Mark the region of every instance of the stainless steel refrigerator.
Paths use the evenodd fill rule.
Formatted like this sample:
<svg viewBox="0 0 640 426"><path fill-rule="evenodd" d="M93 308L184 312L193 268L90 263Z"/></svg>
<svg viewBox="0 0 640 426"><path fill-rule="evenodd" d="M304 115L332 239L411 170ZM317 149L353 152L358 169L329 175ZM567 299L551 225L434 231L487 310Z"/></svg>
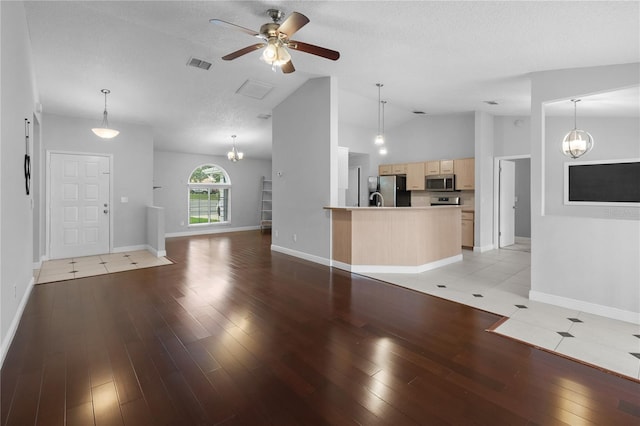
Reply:
<svg viewBox="0 0 640 426"><path fill-rule="evenodd" d="M371 177L369 180L369 187L370 195L376 191L382 195L383 201L382 207L409 207L411 204L411 199L410 192L406 190L406 176L380 176L378 177ZM375 195L372 200L370 198L370 205L377 205L379 197ZM374 182L378 183L377 184L374 191Z"/></svg>

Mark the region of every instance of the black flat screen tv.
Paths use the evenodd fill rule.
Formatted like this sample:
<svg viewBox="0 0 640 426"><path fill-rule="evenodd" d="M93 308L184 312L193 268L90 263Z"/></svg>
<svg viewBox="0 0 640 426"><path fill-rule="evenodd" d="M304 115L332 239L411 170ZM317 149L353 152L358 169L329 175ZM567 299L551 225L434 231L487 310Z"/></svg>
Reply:
<svg viewBox="0 0 640 426"><path fill-rule="evenodd" d="M565 204L583 204L636 205L640 206L640 159L610 161L565 163Z"/></svg>

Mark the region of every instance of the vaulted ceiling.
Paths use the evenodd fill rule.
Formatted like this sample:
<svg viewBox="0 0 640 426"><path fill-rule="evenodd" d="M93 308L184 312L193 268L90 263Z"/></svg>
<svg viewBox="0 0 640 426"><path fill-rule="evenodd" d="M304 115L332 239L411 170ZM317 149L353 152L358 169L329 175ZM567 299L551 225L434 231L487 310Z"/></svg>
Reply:
<svg viewBox="0 0 640 426"><path fill-rule="evenodd" d="M375 1L206 1L105 1L26 1L25 6L35 62L36 81L45 113L100 119L104 101L100 89L111 89L108 101L110 123L127 122L143 124L152 127L156 149L223 156L230 147L233 133L248 158L269 158L271 150L271 110L311 77L336 76L339 88L340 120L353 125L377 129L377 82L383 83L382 98L387 101L385 115L387 129L413 119L416 109L431 115L483 111L498 115L529 115L530 95L527 73L545 70L640 62L640 3L636 1L606 2L576 1L567 2ZM296 10L311 20L295 35L294 39L340 51L342 57L335 62L301 52L291 52L296 72L285 75L259 60L260 50L231 61L220 60L221 56L257 42L249 35L210 24L209 19L216 18L256 30L269 21L266 9L279 8L287 15ZM246 81L269 90L262 100L236 93ZM186 66L192 56L213 63L208 71ZM637 89L619 103L622 110L638 104ZM484 101L496 101L498 105L489 105Z"/></svg>

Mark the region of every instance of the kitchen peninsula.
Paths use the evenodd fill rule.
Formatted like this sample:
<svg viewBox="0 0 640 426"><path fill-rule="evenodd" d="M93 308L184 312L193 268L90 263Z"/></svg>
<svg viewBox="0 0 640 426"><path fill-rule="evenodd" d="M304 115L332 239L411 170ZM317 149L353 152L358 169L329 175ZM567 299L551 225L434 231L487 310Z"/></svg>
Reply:
<svg viewBox="0 0 640 426"><path fill-rule="evenodd" d="M462 260L461 237L461 206L456 206L427 207L324 207L332 212L332 266L358 273L419 273Z"/></svg>

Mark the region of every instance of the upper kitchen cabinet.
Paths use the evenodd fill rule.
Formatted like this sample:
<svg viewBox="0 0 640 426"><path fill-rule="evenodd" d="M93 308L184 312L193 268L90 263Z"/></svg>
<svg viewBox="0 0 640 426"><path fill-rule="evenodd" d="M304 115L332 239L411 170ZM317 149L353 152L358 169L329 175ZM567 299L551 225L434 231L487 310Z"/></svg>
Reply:
<svg viewBox="0 0 640 426"><path fill-rule="evenodd" d="M401 163L403 164L393 164L392 169L394 175L405 174L407 174L407 164L405 163Z"/></svg>
<svg viewBox="0 0 640 426"><path fill-rule="evenodd" d="M475 162L474 158L467 158L465 159L461 159L453 160L453 172L456 176L455 187L456 190L473 190L475 187Z"/></svg>
<svg viewBox="0 0 640 426"><path fill-rule="evenodd" d="M441 160L440 163L440 174L454 174L454 160Z"/></svg>
<svg viewBox="0 0 640 426"><path fill-rule="evenodd" d="M425 162L425 176L433 175L448 174L454 174L453 160L439 160L437 161L429 161Z"/></svg>
<svg viewBox="0 0 640 426"><path fill-rule="evenodd" d="M381 164L378 169L378 173L380 176L387 175L393 175L393 165L389 164Z"/></svg>
<svg viewBox="0 0 640 426"><path fill-rule="evenodd" d="M440 173L440 161L428 161L424 163L425 165L425 176L430 175L439 175Z"/></svg>
<svg viewBox="0 0 640 426"><path fill-rule="evenodd" d="M411 163L407 164L407 173L406 186L407 190L425 190L425 162L420 162L418 163Z"/></svg>

